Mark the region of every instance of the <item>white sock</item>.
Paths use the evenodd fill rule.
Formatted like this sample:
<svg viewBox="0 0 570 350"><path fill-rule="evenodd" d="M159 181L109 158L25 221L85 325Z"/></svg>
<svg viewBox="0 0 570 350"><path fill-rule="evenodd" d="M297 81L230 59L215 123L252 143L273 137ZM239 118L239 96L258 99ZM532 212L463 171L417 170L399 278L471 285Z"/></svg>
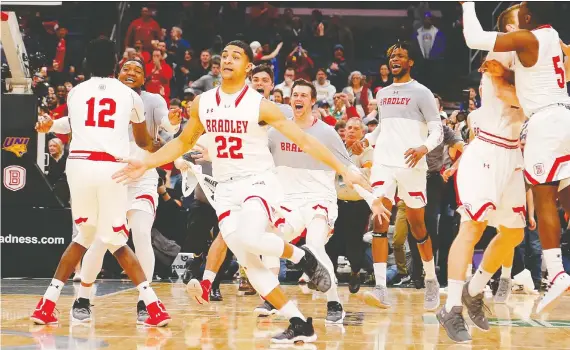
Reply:
<svg viewBox="0 0 570 350"><path fill-rule="evenodd" d="M464 285L464 281L455 280L449 279L448 282L448 291L447 300L445 306L446 312L450 312L453 307L462 305L461 299L463 287Z"/></svg>
<svg viewBox="0 0 570 350"><path fill-rule="evenodd" d="M501 274L501 278L506 278L511 279L512 267L513 266L509 267L502 266Z"/></svg>
<svg viewBox="0 0 570 350"><path fill-rule="evenodd" d="M90 299L91 294L93 287L93 285L92 285L88 287L82 285L84 284L81 284L79 288L78 294L78 298L81 298Z"/></svg>
<svg viewBox="0 0 570 350"><path fill-rule="evenodd" d="M293 253L290 259L289 260L296 264L298 264L305 255L305 251L299 248L294 246L293 249Z"/></svg>
<svg viewBox="0 0 570 350"><path fill-rule="evenodd" d="M209 270L204 270L203 279L204 280L209 280L212 284L216 276L216 273Z"/></svg>
<svg viewBox="0 0 570 350"><path fill-rule="evenodd" d="M434 262L434 258L433 258L429 261L423 261L423 265L425 273L425 279L435 279L436 277L435 267Z"/></svg>
<svg viewBox="0 0 570 350"><path fill-rule="evenodd" d="M475 296L480 293L484 290L485 286L491 278L493 274L488 272L484 271L481 266L480 266L475 273L470 281L468 285L468 291L471 296Z"/></svg>
<svg viewBox="0 0 570 350"><path fill-rule="evenodd" d="M333 282L330 289L325 293L327 298L327 301L330 302L334 301L336 302L340 302L339 295L338 297L338 292L336 283Z"/></svg>
<svg viewBox="0 0 570 350"><path fill-rule="evenodd" d="M53 303L57 302L64 284L62 281L56 279L52 279L52 280L44 295L44 298L48 300L55 302Z"/></svg>
<svg viewBox="0 0 570 350"><path fill-rule="evenodd" d="M306 319L300 311L295 304L292 303L292 301L288 301L280 310L279 308L279 313L285 317L286 319L290 319L294 317L298 317L304 321L306 321Z"/></svg>
<svg viewBox="0 0 570 350"><path fill-rule="evenodd" d="M137 288L142 299L147 306L157 301L159 299L158 298L153 290L150 286L148 281L145 281L138 285Z"/></svg>
<svg viewBox="0 0 570 350"><path fill-rule="evenodd" d="M473 266L472 264L468 264L468 266L466 272L466 280L468 280L472 277L473 273L472 270Z"/></svg>
<svg viewBox="0 0 570 350"><path fill-rule="evenodd" d="M564 271L562 263L562 254L560 248L555 248L551 249L543 250L543 255L546 265L548 273L548 278L550 281L556 277L559 273Z"/></svg>
<svg viewBox="0 0 570 350"><path fill-rule="evenodd" d="M374 263L373 265L375 278L376 282L376 286L386 286L386 273L387 263L383 262L384 263Z"/></svg>

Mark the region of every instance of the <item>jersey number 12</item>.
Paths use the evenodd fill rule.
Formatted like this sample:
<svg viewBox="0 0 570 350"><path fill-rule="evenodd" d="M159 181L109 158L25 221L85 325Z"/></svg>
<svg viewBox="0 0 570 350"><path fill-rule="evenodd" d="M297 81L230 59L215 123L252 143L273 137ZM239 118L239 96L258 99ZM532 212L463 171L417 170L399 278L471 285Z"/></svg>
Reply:
<svg viewBox="0 0 570 350"><path fill-rule="evenodd" d="M98 119L96 123L95 118L95 109L96 101L94 97L93 97L86 102L87 106L88 104L87 119L84 125L92 127L97 127L114 128L115 123L113 119L105 119L112 116L116 113L116 103L113 99L109 98L104 98L98 101L97 105L102 107L98 112Z"/></svg>

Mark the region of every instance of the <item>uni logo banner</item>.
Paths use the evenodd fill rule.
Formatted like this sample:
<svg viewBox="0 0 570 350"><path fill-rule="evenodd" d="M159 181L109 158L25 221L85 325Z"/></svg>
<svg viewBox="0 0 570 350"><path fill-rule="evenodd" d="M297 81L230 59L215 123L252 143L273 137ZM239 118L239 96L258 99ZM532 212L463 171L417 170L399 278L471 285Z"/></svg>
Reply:
<svg viewBox="0 0 570 350"><path fill-rule="evenodd" d="M23 156L27 151L27 146L29 142L30 138L26 137L6 137L2 145L2 149L13 153L19 158Z"/></svg>

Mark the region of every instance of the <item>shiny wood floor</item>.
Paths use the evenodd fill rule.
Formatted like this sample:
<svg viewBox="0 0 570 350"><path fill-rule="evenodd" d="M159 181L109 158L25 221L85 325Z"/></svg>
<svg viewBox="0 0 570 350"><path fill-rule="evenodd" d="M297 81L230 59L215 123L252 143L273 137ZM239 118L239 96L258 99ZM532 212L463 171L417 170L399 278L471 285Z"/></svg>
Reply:
<svg viewBox="0 0 570 350"><path fill-rule="evenodd" d="M119 287L116 291L93 299L95 320L91 326L70 326L69 313L74 287L66 285L67 293L59 300L60 323L58 327L34 326L28 318L49 280L39 280L35 289L26 285L6 286L13 281L2 280L1 311L1 349L8 349L196 349L271 349L270 336L287 327L287 320L280 318L256 319L251 311L261 300L256 296L237 296L237 285L222 285L223 301L204 306L197 305L186 296L184 285L180 282L172 284L153 283L153 286L173 317L173 321L167 328L155 329L137 327L135 317L136 289L125 289L129 284L116 282ZM513 295L508 305L495 305L487 298L491 312L492 328L486 334L470 326L474 341L467 345L456 345L450 341L432 313L423 312L423 292L412 289L389 289L393 307L388 310L381 310L365 305L360 296L368 288L362 288L359 294L351 295L345 285L340 287L341 298L348 315L343 326L325 326L326 301L323 295L303 294L299 286L284 286L285 290L298 304L305 315L313 317L318 339L316 344L284 347L295 349L442 349L447 348L456 349L535 349L539 348L570 349L570 297L565 297L556 310L549 315L537 315L533 313L536 296ZM108 291L113 289L113 284L103 283Z"/></svg>

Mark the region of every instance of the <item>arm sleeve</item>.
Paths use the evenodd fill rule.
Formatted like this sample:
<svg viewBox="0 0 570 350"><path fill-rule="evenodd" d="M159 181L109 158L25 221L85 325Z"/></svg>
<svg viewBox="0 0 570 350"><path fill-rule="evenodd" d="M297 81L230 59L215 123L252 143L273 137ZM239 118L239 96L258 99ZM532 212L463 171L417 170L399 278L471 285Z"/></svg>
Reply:
<svg viewBox="0 0 570 350"><path fill-rule="evenodd" d="M60 134L66 134L71 133L71 129L69 117L63 117L53 121L53 124L51 128L50 127L50 132L52 132Z"/></svg>
<svg viewBox="0 0 570 350"><path fill-rule="evenodd" d="M131 95L133 102L130 119L133 123L141 123L145 121L144 112L144 107L143 102L140 96L133 91Z"/></svg>
<svg viewBox="0 0 570 350"><path fill-rule="evenodd" d="M429 152L442 143L443 139L443 134L442 125L435 101L431 92L427 88L422 99L421 97L419 102L419 106L420 110L424 117L427 123L428 131L428 137L424 143Z"/></svg>
<svg viewBox="0 0 570 350"><path fill-rule="evenodd" d="M474 2L465 2L463 5L463 13L464 35L468 48L489 51L493 51L498 33L499 32L488 32L484 31L477 17Z"/></svg>
<svg viewBox="0 0 570 350"><path fill-rule="evenodd" d="M381 130L381 123L379 123L379 125L375 128L373 132L371 133L366 134L365 137L369 142L370 147L371 146L375 146L378 138L380 134Z"/></svg>

